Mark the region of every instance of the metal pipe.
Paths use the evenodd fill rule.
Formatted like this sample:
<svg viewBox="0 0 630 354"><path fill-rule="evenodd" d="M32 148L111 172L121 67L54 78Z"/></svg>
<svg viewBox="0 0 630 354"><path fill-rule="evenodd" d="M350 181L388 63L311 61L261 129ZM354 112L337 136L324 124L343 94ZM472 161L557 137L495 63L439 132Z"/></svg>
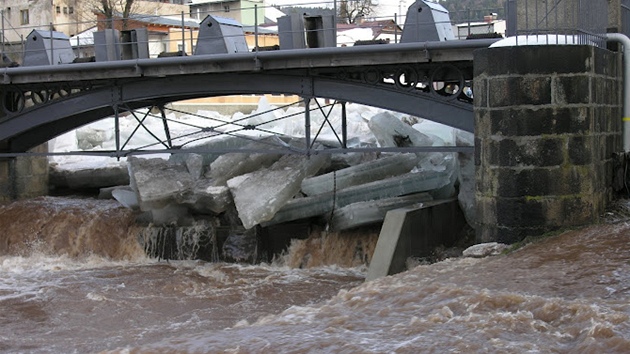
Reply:
<svg viewBox="0 0 630 354"><path fill-rule="evenodd" d="M623 45L623 51L624 69L623 82L624 86L623 91L623 115L622 119L623 123L623 145L625 153L630 151L630 38L623 34L615 33L607 33L606 36L607 41L612 41L617 42Z"/></svg>
<svg viewBox="0 0 630 354"><path fill-rule="evenodd" d="M106 69L124 69L135 70L139 67L156 67L170 65L177 65L227 62L241 60L254 60L257 56L258 60L273 59L288 59L306 57L325 57L333 55L368 55L398 51L402 52L461 49L486 48L500 39L478 39L472 40L436 41L412 43L402 43L386 45L335 47L330 47L268 51L264 51L257 53L246 52L223 54L216 54L198 55L186 57L170 57L157 59L153 58L85 63L78 63L70 65L60 65L55 68L55 72L67 72L98 71ZM50 67L40 66L6 68L1 72L6 75L35 74L45 73L50 75Z"/></svg>

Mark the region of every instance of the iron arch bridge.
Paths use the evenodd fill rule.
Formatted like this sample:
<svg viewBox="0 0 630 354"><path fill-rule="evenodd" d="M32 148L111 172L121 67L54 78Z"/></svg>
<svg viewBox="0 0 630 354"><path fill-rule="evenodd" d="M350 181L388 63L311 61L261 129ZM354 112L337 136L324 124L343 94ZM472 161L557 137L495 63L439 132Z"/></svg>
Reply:
<svg viewBox="0 0 630 354"><path fill-rule="evenodd" d="M0 152L6 155L23 153L63 133L101 119L113 116L118 119L119 114L147 107L156 107L160 109L167 138L161 145L167 151L176 149L169 136L167 120L164 113L164 106L171 102L197 98L238 94L293 94L304 98L307 124L311 99L324 98L345 102L352 102L409 114L472 132L474 128L471 89L473 74L472 50L490 45L493 40L412 43L333 48L323 48L147 59L26 67L5 68L0 83ZM129 150L117 142L116 150L109 153L113 156L122 156L140 152ZM201 131L214 134L221 123L209 122ZM244 130L259 129L254 125L243 125ZM340 146L346 147L344 134ZM137 118L140 125L145 118Z"/></svg>

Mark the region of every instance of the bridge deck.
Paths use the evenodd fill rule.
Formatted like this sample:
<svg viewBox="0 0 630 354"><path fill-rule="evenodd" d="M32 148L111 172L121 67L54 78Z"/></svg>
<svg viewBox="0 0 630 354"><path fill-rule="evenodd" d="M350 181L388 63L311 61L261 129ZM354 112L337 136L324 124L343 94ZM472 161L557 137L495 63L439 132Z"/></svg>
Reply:
<svg viewBox="0 0 630 354"><path fill-rule="evenodd" d="M487 47L497 39L479 40L408 43L347 47L299 49L242 53L206 55L113 61L69 64L50 66L40 66L4 68L2 72L3 78L0 85L54 82L106 80L140 77L160 77L178 75L247 72L257 72L267 70L282 70L293 69L383 65L409 63L438 63L472 61L472 53L475 49Z"/></svg>
<svg viewBox="0 0 630 354"><path fill-rule="evenodd" d="M58 135L94 121L123 112L151 106L163 107L165 103L194 98L240 94L255 94L270 93L299 95L306 99L317 97L364 104L417 116L469 131L474 129L471 99L461 100L463 89L472 79L473 50L487 47L497 39L372 45L349 47L318 48L174 57L7 68L1 70L0 90L2 109L0 116L0 153L21 153ZM448 85L456 85L460 90L455 93L438 92L438 86L444 87ZM214 126L207 126L202 131L212 131Z"/></svg>

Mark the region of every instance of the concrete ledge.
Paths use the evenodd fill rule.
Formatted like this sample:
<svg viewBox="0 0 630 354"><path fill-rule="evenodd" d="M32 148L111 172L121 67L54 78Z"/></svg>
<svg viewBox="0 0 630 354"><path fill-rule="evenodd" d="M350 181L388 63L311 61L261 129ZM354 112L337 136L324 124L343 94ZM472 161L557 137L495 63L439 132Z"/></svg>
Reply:
<svg viewBox="0 0 630 354"><path fill-rule="evenodd" d="M381 277L398 273L406 270L406 259L411 256L428 256L433 248L439 245L452 246L465 223L463 214L456 199L449 199L424 203L419 206L403 208L389 211L386 215L372 259L368 270L367 281Z"/></svg>

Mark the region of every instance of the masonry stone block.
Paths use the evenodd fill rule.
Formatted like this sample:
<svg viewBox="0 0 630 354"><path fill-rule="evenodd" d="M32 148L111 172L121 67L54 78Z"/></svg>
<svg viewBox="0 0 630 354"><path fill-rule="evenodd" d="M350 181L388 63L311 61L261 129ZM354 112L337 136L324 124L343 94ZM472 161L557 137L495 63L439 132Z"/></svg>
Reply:
<svg viewBox="0 0 630 354"><path fill-rule="evenodd" d="M541 199L533 198L497 198L496 203L497 210L499 211L497 217L497 223L499 226L518 227L529 225L547 225L547 216Z"/></svg>
<svg viewBox="0 0 630 354"><path fill-rule="evenodd" d="M586 46L546 46L545 51L535 50L523 50L524 46L506 47L492 48L488 51L484 50L478 50L475 54L475 64L474 71L476 76L484 74L489 76L512 75L534 75L538 74L545 75L551 73L561 74L580 73L592 71L593 62L575 60L575 58L589 56L591 49Z"/></svg>
<svg viewBox="0 0 630 354"><path fill-rule="evenodd" d="M487 146L484 143L485 140L480 138L478 135L475 135L475 140L474 138L475 144L474 158L475 160L475 166L480 166L482 158L484 149L487 150Z"/></svg>
<svg viewBox="0 0 630 354"><path fill-rule="evenodd" d="M548 224L553 225L562 225L563 227L576 226L580 226L586 223L593 223L597 221L599 215L594 213L594 200L597 199L595 193L589 197L579 196L568 196L552 200L554 199L545 200L544 206L547 214Z"/></svg>
<svg viewBox="0 0 630 354"><path fill-rule="evenodd" d="M586 75L573 75L571 76L562 76L554 77L552 83L553 103L562 105L571 104L586 104L590 102L590 77Z"/></svg>
<svg viewBox="0 0 630 354"><path fill-rule="evenodd" d="M595 50L597 51L593 51L593 72L597 75L602 75L611 78L619 79L623 73L622 66L620 60L620 56L616 55L612 55L608 52L600 50Z"/></svg>
<svg viewBox="0 0 630 354"><path fill-rule="evenodd" d="M497 225L497 218L496 199L489 197L477 196L477 214L476 212L477 219L477 223L485 225Z"/></svg>
<svg viewBox="0 0 630 354"><path fill-rule="evenodd" d="M515 76L511 77L488 78L488 105L491 107L505 107L521 105L538 105L551 104L551 78L547 76Z"/></svg>
<svg viewBox="0 0 630 354"><path fill-rule="evenodd" d="M585 135L583 136L574 136L569 138L568 145L569 163L576 165L585 165L593 163L593 151L595 147L594 145L598 139L595 139L593 136Z"/></svg>
<svg viewBox="0 0 630 354"><path fill-rule="evenodd" d="M480 76L476 78L473 82L473 90L475 97L473 102L474 106L479 108L488 107L488 84L487 80L484 76L480 75Z"/></svg>
<svg viewBox="0 0 630 354"><path fill-rule="evenodd" d="M619 84L618 80L611 78L596 80L593 86L594 93L596 102L605 105L609 105L614 104L615 101L618 101L618 92L622 89Z"/></svg>
<svg viewBox="0 0 630 354"><path fill-rule="evenodd" d="M491 140L488 142L489 146L489 155L488 163L492 165L505 166L536 166L540 167L551 166L560 166L564 161L564 151L565 139L562 137L549 137L548 136L535 138L507 138L500 140Z"/></svg>
<svg viewBox="0 0 630 354"><path fill-rule="evenodd" d="M489 120L490 125L489 129L492 134L499 134L509 136L535 136L551 134L580 133L590 130L590 121L588 118L588 108L583 106L578 107L575 106L571 107L546 107L524 108L507 108L503 110L496 110L488 111L489 117L484 119Z"/></svg>
<svg viewBox="0 0 630 354"><path fill-rule="evenodd" d="M10 164L10 160L6 159L0 159L0 184L8 184L10 180L10 170L9 166Z"/></svg>
<svg viewBox="0 0 630 354"><path fill-rule="evenodd" d="M475 137L484 138L491 137L494 133L491 124L492 123L491 118L494 112L483 108L478 108L476 111L480 118L476 120L475 131Z"/></svg>
<svg viewBox="0 0 630 354"><path fill-rule="evenodd" d="M487 171L486 184L481 186L502 197L511 198L521 197L536 198L555 194L560 195L579 195L593 193L594 191L592 181L595 171L577 166L569 166L560 168L528 168L516 170L511 168L497 168Z"/></svg>
<svg viewBox="0 0 630 354"><path fill-rule="evenodd" d="M37 157L32 159L31 168L32 173L35 175L43 176L48 175L49 171L49 165L48 161L46 157Z"/></svg>

